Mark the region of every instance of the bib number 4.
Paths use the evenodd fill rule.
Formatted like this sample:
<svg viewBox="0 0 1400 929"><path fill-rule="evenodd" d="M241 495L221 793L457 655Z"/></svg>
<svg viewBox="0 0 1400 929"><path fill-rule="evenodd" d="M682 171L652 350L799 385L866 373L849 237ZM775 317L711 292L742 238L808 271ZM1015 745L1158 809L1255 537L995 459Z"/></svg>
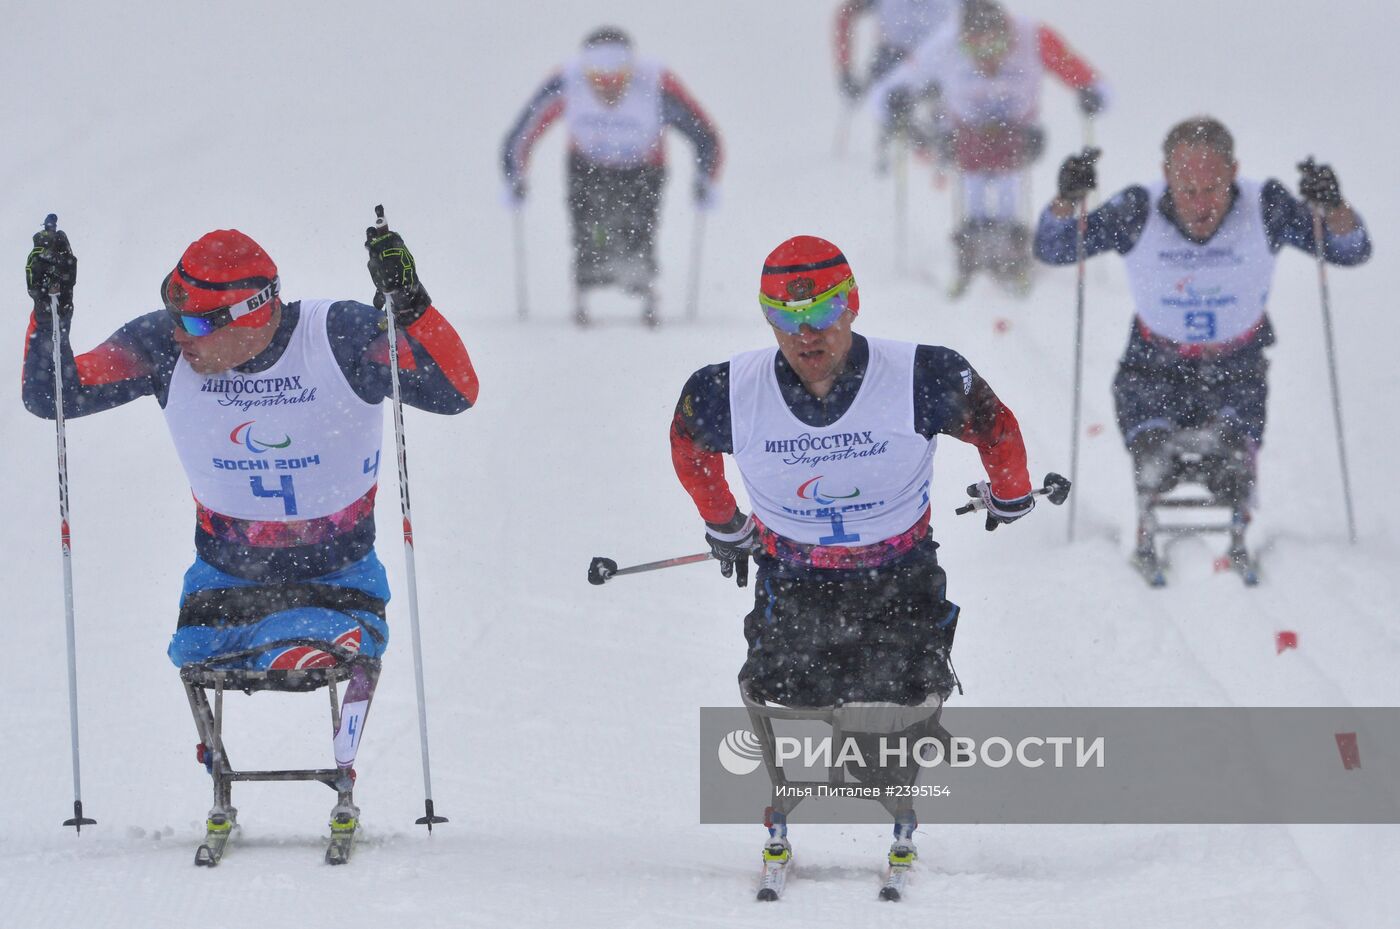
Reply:
<svg viewBox="0 0 1400 929"><path fill-rule="evenodd" d="M250 476L249 481L253 495L260 498L282 498L285 515L292 516L297 515L297 507L292 475L280 475L280 487L270 488L264 485L263 476Z"/></svg>

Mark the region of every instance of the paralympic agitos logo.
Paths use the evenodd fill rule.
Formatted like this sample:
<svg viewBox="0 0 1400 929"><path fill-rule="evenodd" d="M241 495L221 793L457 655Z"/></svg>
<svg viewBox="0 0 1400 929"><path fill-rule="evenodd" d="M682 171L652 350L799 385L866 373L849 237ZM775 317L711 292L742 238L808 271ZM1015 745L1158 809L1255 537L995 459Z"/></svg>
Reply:
<svg viewBox="0 0 1400 929"><path fill-rule="evenodd" d="M830 505L839 500L853 499L860 496L860 489L856 488L850 493L842 495L825 494L820 491L818 482L823 478L819 475L802 483L796 490L796 495L800 498L806 500L812 500L821 505Z"/></svg>
<svg viewBox="0 0 1400 929"><path fill-rule="evenodd" d="M230 441L236 445L241 445L255 454L262 454L271 449L283 449L289 447L292 443L290 436L285 434L280 443L268 442L255 438L252 431L257 421L247 421L235 427L229 435Z"/></svg>

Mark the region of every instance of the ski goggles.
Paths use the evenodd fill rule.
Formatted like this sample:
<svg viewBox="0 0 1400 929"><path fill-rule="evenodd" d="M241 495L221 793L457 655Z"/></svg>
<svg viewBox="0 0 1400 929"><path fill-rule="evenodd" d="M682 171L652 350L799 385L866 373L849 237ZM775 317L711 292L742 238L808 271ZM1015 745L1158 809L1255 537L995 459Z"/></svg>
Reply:
<svg viewBox="0 0 1400 929"><path fill-rule="evenodd" d="M981 35L974 38L964 38L961 43L963 50L971 57L978 60L987 60L999 58L1007 53L1010 48L1010 37L1002 35Z"/></svg>
<svg viewBox="0 0 1400 929"><path fill-rule="evenodd" d="M767 319L773 326L786 333L797 334L805 324L815 330L822 330L832 325L848 308L847 293L855 287L855 278L850 276L833 287L821 293L805 299L788 301L778 300L760 292L759 299Z"/></svg>
<svg viewBox="0 0 1400 929"><path fill-rule="evenodd" d="M176 283L172 294L172 273L163 284L161 290L166 309L177 326L192 336L204 336L247 317L270 305L280 292L280 278L274 277L269 281L261 278L250 281L238 281L217 285L217 289L243 289L263 281L267 282L261 289L243 301L197 313L183 311L175 304L184 302L184 288ZM198 286L205 289L214 286L201 281Z"/></svg>

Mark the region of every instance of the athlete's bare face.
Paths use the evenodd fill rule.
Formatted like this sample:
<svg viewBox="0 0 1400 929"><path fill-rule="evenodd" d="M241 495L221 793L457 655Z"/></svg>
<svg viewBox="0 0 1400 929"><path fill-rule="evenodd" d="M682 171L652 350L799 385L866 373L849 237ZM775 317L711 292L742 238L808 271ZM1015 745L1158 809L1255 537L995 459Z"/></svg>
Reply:
<svg viewBox="0 0 1400 929"><path fill-rule="evenodd" d="M195 372L208 376L227 371L254 358L269 345L278 327L281 309L280 302L274 309L268 323L260 327L252 328L228 325L204 336L192 336L179 325L174 326L174 338L183 355Z"/></svg>
<svg viewBox="0 0 1400 929"><path fill-rule="evenodd" d="M1238 164L1211 146L1193 143L1181 143L1172 150L1164 164L1166 180L1178 218L1183 228L1195 239L1204 240L1214 234L1224 220L1231 204L1231 190L1238 172Z"/></svg>
<svg viewBox="0 0 1400 929"><path fill-rule="evenodd" d="M772 327L782 354L809 392L819 398L824 398L831 390L837 377L844 369L852 342L851 326L854 316L848 309L833 324L822 330L816 330L807 325L802 326L799 333L793 334Z"/></svg>
<svg viewBox="0 0 1400 929"><path fill-rule="evenodd" d="M590 71L587 75L591 87L600 100L609 106L616 106L625 94L630 83L632 72L628 69L614 71Z"/></svg>

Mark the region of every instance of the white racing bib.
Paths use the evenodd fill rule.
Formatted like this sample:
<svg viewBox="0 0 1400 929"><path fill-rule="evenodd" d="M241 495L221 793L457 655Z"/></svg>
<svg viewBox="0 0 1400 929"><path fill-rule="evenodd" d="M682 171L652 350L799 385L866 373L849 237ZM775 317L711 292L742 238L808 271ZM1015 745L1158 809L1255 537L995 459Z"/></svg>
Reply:
<svg viewBox="0 0 1400 929"><path fill-rule="evenodd" d="M355 394L332 354L327 326L330 301L301 301L298 323L282 356L268 370L247 375L234 370L206 377L195 372L182 356L175 366L164 411L169 429L196 500L216 513L244 520L283 522L312 519L337 513L366 494L377 482L383 419L379 405L367 403Z"/></svg>
<svg viewBox="0 0 1400 929"><path fill-rule="evenodd" d="M910 530L929 505L928 491L936 442L915 432L913 404L914 344L869 338L870 360L862 383L851 407L832 426L810 427L793 415L782 396L774 368L776 348L740 353L730 361L730 397L734 454L755 516L778 535L805 545L855 547L872 545Z"/></svg>
<svg viewBox="0 0 1400 929"><path fill-rule="evenodd" d="M1248 334L1264 320L1277 255L1270 250L1263 222L1259 183L1241 180L1237 199L1217 232L1204 244L1194 244L1162 215L1157 206L1166 186L1160 181L1149 188L1149 216L1139 241L1124 257L1138 317L1153 334L1164 339L1190 345L1226 344Z"/></svg>
<svg viewBox="0 0 1400 929"><path fill-rule="evenodd" d="M565 109L564 116L572 146L591 162L612 167L633 167L646 163L650 154L660 146L663 128L661 100L661 67L656 63L640 59L634 61L630 80L625 93L614 106L606 104L592 88L580 61L576 60L565 67L563 73Z"/></svg>

